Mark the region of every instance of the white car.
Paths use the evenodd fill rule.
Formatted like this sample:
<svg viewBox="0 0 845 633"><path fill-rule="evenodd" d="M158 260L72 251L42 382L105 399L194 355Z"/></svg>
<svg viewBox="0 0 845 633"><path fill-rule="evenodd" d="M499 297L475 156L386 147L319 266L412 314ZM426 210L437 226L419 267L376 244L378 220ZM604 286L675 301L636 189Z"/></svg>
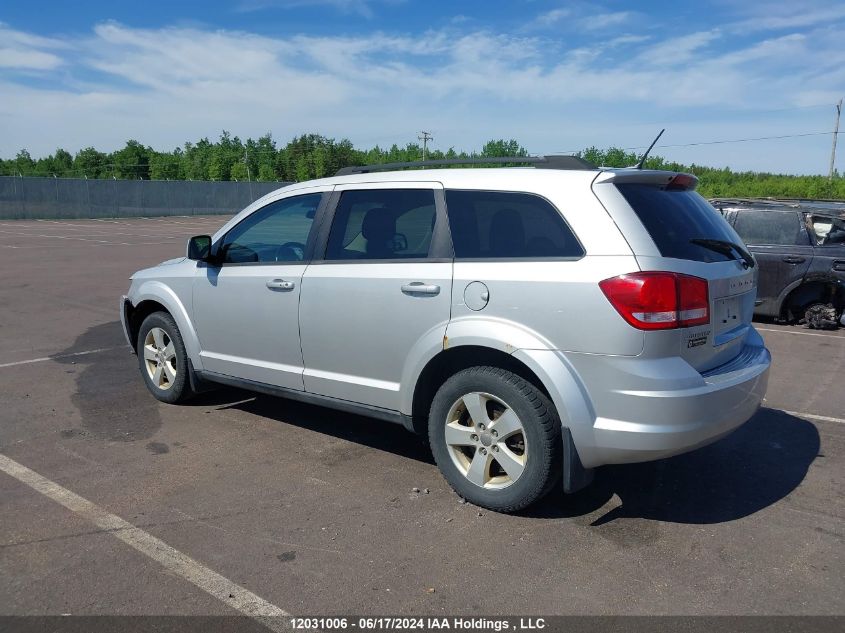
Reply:
<svg viewBox="0 0 845 633"><path fill-rule="evenodd" d="M154 397L175 404L211 384L232 385L395 422L429 437L436 462L457 493L480 506L514 512L537 500L562 478L566 492L586 485L595 466L656 459L688 451L718 439L749 419L761 405L771 359L752 323L758 270L733 229L695 190L694 176L662 171L597 169L573 158L516 159L535 167L377 171L378 167L359 168L338 176L284 187L251 204L213 235L191 238L187 256L136 273L120 308L127 339L138 354L141 374Z"/></svg>

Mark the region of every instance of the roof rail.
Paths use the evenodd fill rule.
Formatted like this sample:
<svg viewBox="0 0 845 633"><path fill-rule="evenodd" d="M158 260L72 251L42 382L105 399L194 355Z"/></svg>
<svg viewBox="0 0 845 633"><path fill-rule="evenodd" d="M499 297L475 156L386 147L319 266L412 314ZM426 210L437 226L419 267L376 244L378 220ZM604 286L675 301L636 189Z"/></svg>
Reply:
<svg viewBox="0 0 845 633"><path fill-rule="evenodd" d="M339 169L335 175L337 176L395 170L408 168L435 167L459 165L510 164L514 163L529 164L539 168L570 170L587 170L598 169L595 165L577 156L567 155L551 155L547 156L526 157L522 156L502 157L482 157L428 160L422 161L389 163L360 166L350 166Z"/></svg>

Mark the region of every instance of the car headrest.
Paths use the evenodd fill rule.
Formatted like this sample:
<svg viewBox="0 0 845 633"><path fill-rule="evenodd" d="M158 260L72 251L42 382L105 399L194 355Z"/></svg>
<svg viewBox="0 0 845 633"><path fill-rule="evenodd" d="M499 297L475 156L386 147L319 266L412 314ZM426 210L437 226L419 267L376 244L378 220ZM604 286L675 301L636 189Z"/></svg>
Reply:
<svg viewBox="0 0 845 633"><path fill-rule="evenodd" d="M388 209L380 207L371 209L365 214L362 224L362 233L367 242L367 254L383 255L392 251L392 242L393 238L396 233L396 218Z"/></svg>

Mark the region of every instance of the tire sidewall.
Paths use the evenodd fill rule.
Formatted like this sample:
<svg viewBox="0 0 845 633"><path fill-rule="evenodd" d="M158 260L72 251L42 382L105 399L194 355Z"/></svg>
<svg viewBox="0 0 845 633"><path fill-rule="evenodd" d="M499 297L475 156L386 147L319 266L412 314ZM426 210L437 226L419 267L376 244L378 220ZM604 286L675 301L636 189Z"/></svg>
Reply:
<svg viewBox="0 0 845 633"><path fill-rule="evenodd" d="M136 348L141 374L148 389L158 400L168 403L175 403L186 398L189 394L189 389L187 377L188 369L187 353L178 327L170 315L162 312L157 312L145 317L139 330ZM166 390L159 389L152 381L148 374L143 353L144 340L149 332L153 327L158 327L165 331L175 347L177 365L176 377L171 387Z"/></svg>
<svg viewBox="0 0 845 633"><path fill-rule="evenodd" d="M432 402L429 419L429 437L431 449L437 464L446 479L459 495L478 505L494 509L510 510L524 508L547 491L549 486L547 481L554 457L554 447L546 447L549 440L543 431L536 412L519 388L504 377L514 375L507 372L497 373L477 371L473 369L460 371L451 377L441 386ZM488 393L502 400L516 413L522 423L528 449L528 457L525 469L517 481L503 489L484 489L469 481L454 464L445 440L445 427L447 415L452 405L461 397L472 392Z"/></svg>

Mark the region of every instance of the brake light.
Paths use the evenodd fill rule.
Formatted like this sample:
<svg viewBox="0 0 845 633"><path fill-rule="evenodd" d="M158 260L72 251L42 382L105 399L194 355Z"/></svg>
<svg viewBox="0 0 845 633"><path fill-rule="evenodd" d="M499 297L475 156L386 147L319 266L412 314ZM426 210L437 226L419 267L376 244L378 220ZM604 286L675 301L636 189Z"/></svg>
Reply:
<svg viewBox="0 0 845 633"><path fill-rule="evenodd" d="M706 324L710 322L708 282L703 279L691 276L676 274L676 280L678 285L679 327L685 327Z"/></svg>
<svg viewBox="0 0 845 633"><path fill-rule="evenodd" d="M708 284L706 280L688 275L666 272L641 272L622 275L599 282L599 286L612 305L629 324L639 329L648 330L670 329L705 324L710 322Z"/></svg>
<svg viewBox="0 0 845 633"><path fill-rule="evenodd" d="M694 189L697 184L697 180L694 176L687 174L678 174L671 179L664 189L669 190L685 190Z"/></svg>

